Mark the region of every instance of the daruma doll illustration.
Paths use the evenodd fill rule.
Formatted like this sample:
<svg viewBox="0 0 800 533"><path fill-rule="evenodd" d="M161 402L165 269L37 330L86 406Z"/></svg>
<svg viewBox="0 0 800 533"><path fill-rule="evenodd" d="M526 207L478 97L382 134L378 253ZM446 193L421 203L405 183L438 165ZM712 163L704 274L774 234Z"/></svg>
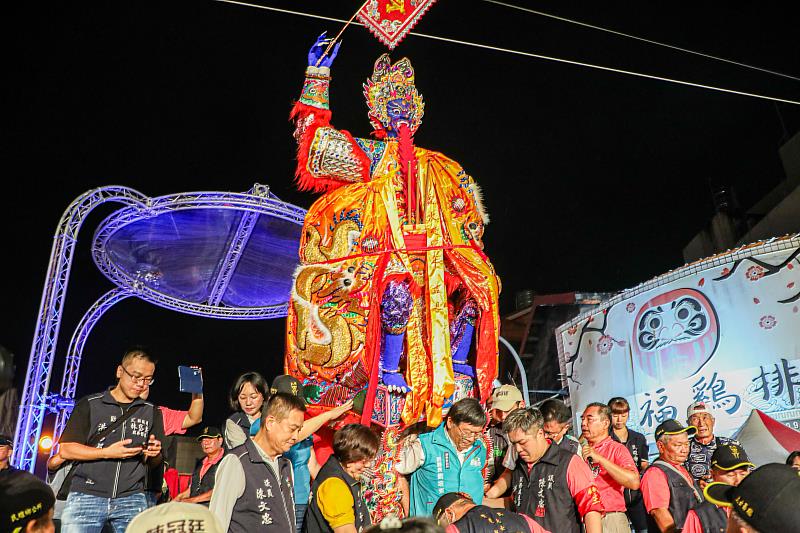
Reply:
<svg viewBox="0 0 800 533"><path fill-rule="evenodd" d="M663 293L652 298L641 307L635 320L631 343L634 367L661 382L684 379L697 373L710 359L716 350L720 337L719 324L716 312L708 298L697 289L682 288Z"/></svg>

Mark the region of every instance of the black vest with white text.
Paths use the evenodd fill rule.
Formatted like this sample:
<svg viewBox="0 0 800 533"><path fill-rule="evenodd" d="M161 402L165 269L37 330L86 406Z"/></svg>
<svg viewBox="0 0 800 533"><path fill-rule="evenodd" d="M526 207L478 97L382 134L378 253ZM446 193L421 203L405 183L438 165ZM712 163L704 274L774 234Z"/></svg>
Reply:
<svg viewBox="0 0 800 533"><path fill-rule="evenodd" d="M229 453L236 456L240 462L245 474L245 492L235 501L231 517L228 533L254 533L259 532L296 533L296 529L293 487L293 474L291 462L282 456L278 458L278 473L273 472L272 467L262 457L252 439L248 439L244 444L233 449Z"/></svg>
<svg viewBox="0 0 800 533"><path fill-rule="evenodd" d="M548 531L562 533L581 533L581 519L567 483L567 470L571 461L577 455L552 443L529 473L527 465L523 460L519 459L512 475L512 501L515 512L526 514Z"/></svg>

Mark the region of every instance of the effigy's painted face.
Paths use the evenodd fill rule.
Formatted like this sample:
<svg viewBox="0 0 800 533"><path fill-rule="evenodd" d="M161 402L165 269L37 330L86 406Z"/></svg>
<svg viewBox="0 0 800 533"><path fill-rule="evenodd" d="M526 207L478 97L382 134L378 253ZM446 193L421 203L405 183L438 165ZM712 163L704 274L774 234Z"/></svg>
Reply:
<svg viewBox="0 0 800 533"><path fill-rule="evenodd" d="M414 85L414 72L410 62L406 57L396 63L392 64L388 54L384 54L376 61L373 73L363 86L364 94L369 110L369 117L373 127L380 138L398 136L399 126L405 123L412 134L419 128L424 111L424 101Z"/></svg>
<svg viewBox="0 0 800 533"><path fill-rule="evenodd" d="M387 104L386 109L388 122L386 129L388 137L397 137L401 125L411 126L411 117L413 113L413 104L407 100L402 98L391 99Z"/></svg>

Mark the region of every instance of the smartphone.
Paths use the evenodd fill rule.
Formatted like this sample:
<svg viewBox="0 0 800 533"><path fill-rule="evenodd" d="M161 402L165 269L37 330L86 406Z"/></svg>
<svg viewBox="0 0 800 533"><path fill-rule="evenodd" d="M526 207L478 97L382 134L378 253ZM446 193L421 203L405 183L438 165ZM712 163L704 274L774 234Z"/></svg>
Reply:
<svg viewBox="0 0 800 533"><path fill-rule="evenodd" d="M194 394L200 394L203 390L202 374L200 369L184 366L178 366L179 384L179 391Z"/></svg>
<svg viewBox="0 0 800 533"><path fill-rule="evenodd" d="M137 447L146 448L149 441L149 433L143 437L139 435L135 435L128 437L133 441L126 446L132 448Z"/></svg>

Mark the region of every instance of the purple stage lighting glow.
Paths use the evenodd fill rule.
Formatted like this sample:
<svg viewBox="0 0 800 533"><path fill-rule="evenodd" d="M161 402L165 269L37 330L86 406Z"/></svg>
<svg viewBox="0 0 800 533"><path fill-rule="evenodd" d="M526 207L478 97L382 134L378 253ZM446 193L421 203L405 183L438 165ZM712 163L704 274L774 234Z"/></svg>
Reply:
<svg viewBox="0 0 800 533"><path fill-rule="evenodd" d="M69 400L74 399L82 352L87 338L95 324L112 305L129 297L138 297L159 306L188 314L221 319L254 320L286 316L293 271L298 261L297 253L305 210L281 201L263 185L257 184L247 193L213 192L192 192L149 198L132 189L118 186L103 187L86 192L71 203L61 219L55 235L21 402L12 463L19 468L34 471L43 418L48 406L50 377L73 255L79 231L86 216L97 206L107 202L120 202L126 206L106 218L95 232L92 253L96 265L117 287L102 296L84 315L70 342L59 398L57 418L53 437L56 442L72 409Z"/></svg>

